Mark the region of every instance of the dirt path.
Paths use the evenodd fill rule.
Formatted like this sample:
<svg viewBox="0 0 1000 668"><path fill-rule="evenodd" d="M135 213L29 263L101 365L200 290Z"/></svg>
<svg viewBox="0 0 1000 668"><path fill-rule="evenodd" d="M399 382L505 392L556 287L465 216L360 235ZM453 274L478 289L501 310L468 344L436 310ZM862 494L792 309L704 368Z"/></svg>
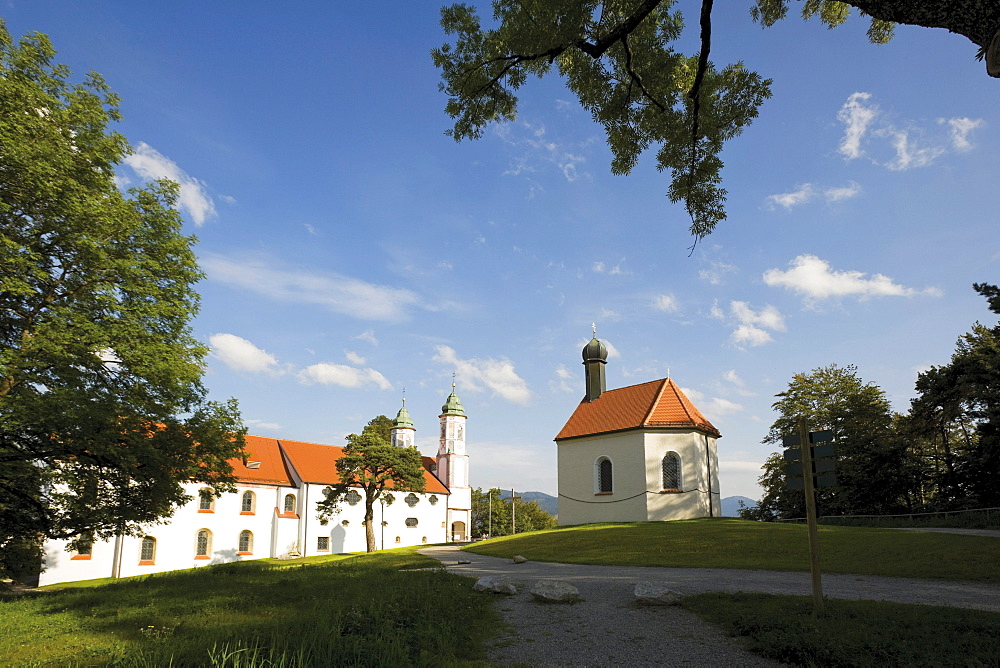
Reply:
<svg viewBox="0 0 1000 668"><path fill-rule="evenodd" d="M499 599L499 607L510 630L499 638L488 657L495 664L521 663L533 666L681 666L771 666L775 664L750 653L693 614L676 607L636 607L632 593L638 581L662 582L686 595L713 591L811 595L809 573L738 570L574 565L538 562L514 564L511 560L460 552L458 546L429 547L419 551L440 561L451 572L476 578L488 575L507 575L520 587L517 595ZM1000 586L969 583L833 574L823 575L824 594L830 598L878 600L1000 611ZM566 580L578 589L584 602L573 605L545 605L534 602L526 591L539 579Z"/></svg>

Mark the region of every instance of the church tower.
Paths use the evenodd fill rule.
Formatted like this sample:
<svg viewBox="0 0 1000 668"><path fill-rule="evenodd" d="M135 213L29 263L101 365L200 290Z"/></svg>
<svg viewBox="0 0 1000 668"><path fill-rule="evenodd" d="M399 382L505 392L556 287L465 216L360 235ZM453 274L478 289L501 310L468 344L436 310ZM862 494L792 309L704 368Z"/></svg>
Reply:
<svg viewBox="0 0 1000 668"><path fill-rule="evenodd" d="M605 367L607 362L608 352L606 345L596 338L596 328L595 326L593 337L585 346L582 351L583 363L585 367L586 387L585 401L589 403L599 398L606 390Z"/></svg>
<svg viewBox="0 0 1000 668"><path fill-rule="evenodd" d="M405 396L402 400L402 405L395 418L392 422L391 435L392 445L399 447L414 447L415 427L405 406Z"/></svg>
<svg viewBox="0 0 1000 668"><path fill-rule="evenodd" d="M440 418L440 438L437 459L437 476L449 489L448 525L452 541L468 541L468 533L471 526L471 489L469 481L469 459L466 449L466 440L465 425L467 417L455 390L454 382L451 393L442 407Z"/></svg>

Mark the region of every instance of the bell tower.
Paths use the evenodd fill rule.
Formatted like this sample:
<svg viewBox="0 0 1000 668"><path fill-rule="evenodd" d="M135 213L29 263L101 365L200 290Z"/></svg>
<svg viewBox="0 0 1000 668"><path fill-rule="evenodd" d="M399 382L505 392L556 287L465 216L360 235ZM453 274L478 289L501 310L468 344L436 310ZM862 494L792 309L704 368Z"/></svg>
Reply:
<svg viewBox="0 0 1000 668"><path fill-rule="evenodd" d="M585 367L586 389L585 401L592 402L599 398L606 390L605 367L607 362L608 352L606 345L596 338L596 325L592 325L593 329L593 338L585 346L582 351L583 363Z"/></svg>
<svg viewBox="0 0 1000 668"><path fill-rule="evenodd" d="M448 506L448 524L450 540L458 542L468 540L468 533L471 526L471 488L469 480L469 459L466 449L466 413L455 391L455 383L452 382L452 391L442 408L440 419L440 431L439 448L437 456L437 476L448 488L450 492Z"/></svg>
<svg viewBox="0 0 1000 668"><path fill-rule="evenodd" d="M415 427L405 406L405 397L403 397L401 407L392 423L391 436L392 445L399 447L414 447Z"/></svg>

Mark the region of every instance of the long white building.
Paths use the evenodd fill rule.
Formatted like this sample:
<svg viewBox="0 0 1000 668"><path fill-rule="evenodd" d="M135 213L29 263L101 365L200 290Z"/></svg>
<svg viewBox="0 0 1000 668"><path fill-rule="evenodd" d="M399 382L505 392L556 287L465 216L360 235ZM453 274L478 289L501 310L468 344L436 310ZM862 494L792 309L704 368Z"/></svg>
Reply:
<svg viewBox="0 0 1000 668"><path fill-rule="evenodd" d="M237 490L217 497L207 487L191 483L184 486L193 500L179 509L165 523L148 526L141 536L122 536L82 546L79 551L69 551L65 540L49 540L45 545L39 585L98 578L132 576L249 559L309 556L366 550L363 491L350 492L339 513L320 521L316 505L324 498L323 489L338 482L335 463L342 453L342 447L247 435L245 459L232 461ZM453 387L439 417L441 433L437 457L423 457L426 491L419 493L388 490L375 506L374 524L377 549L466 540L471 521L471 497L465 427L466 415ZM415 428L404 404L393 422L392 437L395 446L412 446Z"/></svg>

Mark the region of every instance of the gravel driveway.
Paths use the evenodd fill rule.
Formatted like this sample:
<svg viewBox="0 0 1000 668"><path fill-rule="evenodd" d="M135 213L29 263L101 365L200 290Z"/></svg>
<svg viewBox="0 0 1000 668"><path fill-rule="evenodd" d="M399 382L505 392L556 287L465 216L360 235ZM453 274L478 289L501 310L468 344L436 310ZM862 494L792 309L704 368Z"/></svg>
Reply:
<svg viewBox="0 0 1000 668"><path fill-rule="evenodd" d="M769 666L779 665L749 653L715 627L677 607L637 607L633 601L633 588L638 581L661 582L685 594L708 592L752 592L801 595L812 595L809 573L738 570L577 565L537 562L515 564L509 559L483 556L460 551L458 546L422 548L421 553L439 559L450 572L476 578L488 575L508 575L518 586L519 594L499 599L498 604L509 630L502 633L487 655L491 663L536 666ZM979 584L835 574L823 574L824 595L831 598L879 600L1000 611L1000 586ZM535 602L526 591L540 578L567 581L578 589L583 602L571 605L548 605Z"/></svg>

